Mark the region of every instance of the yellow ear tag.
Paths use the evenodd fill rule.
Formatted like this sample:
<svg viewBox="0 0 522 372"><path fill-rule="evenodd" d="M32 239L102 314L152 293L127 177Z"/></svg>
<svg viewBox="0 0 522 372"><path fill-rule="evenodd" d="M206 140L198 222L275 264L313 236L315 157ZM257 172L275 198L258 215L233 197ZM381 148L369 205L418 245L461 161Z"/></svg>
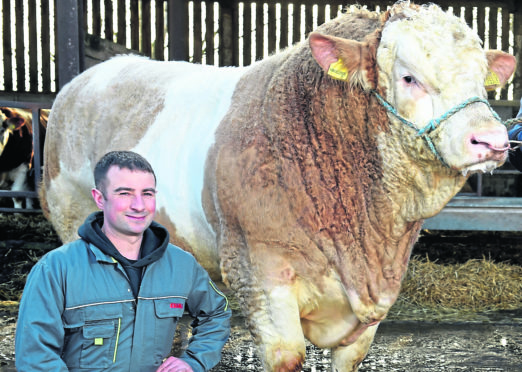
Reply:
<svg viewBox="0 0 522 372"><path fill-rule="evenodd" d="M343 63L341 59L339 59L334 63L332 63L329 67L328 71L328 75L335 79L344 81L348 80L348 70Z"/></svg>
<svg viewBox="0 0 522 372"><path fill-rule="evenodd" d="M490 70L489 70L485 80L484 84L488 91L489 90L494 90L501 85L500 80L498 76L494 71Z"/></svg>

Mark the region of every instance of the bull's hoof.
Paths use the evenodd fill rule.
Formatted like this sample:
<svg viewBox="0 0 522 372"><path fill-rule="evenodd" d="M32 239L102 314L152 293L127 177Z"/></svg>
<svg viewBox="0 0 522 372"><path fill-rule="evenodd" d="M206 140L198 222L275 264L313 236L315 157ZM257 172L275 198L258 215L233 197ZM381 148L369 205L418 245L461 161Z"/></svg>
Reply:
<svg viewBox="0 0 522 372"><path fill-rule="evenodd" d="M273 370L275 372L298 372L302 370L302 366L304 361L304 357L300 354L296 355L295 352L287 351L279 351L277 354L278 363L275 364Z"/></svg>

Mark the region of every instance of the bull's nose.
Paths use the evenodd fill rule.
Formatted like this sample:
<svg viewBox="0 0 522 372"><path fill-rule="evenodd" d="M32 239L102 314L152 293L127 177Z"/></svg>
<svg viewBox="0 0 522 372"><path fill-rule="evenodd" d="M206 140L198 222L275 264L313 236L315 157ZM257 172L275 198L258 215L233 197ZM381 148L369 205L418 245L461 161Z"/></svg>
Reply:
<svg viewBox="0 0 522 372"><path fill-rule="evenodd" d="M482 153L490 151L497 152L506 152L510 148L509 141L507 134L507 130L503 127L499 128L470 134L468 144L469 148L472 153Z"/></svg>

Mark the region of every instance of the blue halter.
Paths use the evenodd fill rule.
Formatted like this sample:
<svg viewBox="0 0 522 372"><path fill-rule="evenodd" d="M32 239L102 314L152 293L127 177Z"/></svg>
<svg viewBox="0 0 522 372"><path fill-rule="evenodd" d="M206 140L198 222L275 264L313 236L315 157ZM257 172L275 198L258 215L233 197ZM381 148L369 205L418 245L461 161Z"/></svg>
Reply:
<svg viewBox="0 0 522 372"><path fill-rule="evenodd" d="M502 123L503 123L501 119L498 115L492 108L487 100L477 97L471 97L460 104L454 107L439 117L431 120L424 128L419 129L411 122L401 116L393 106L389 103L379 94L374 90L371 91L386 110L392 114L405 125L417 131L417 136L422 136L428 144L428 146L433 153L445 166L449 168L449 166L438 152L430 137L427 135L432 132L444 121L462 109L473 103L483 103L487 105L495 119Z"/></svg>

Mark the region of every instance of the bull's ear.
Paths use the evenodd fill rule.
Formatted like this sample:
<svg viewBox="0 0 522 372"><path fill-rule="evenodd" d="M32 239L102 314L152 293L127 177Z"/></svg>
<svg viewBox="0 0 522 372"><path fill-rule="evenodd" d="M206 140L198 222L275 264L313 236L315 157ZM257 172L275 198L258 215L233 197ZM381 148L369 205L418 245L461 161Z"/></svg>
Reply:
<svg viewBox="0 0 522 372"><path fill-rule="evenodd" d="M514 72L516 67L516 58L510 54L497 50L488 50L486 53L489 69L488 75L486 79L485 86L487 90L492 90L504 86Z"/></svg>
<svg viewBox="0 0 522 372"><path fill-rule="evenodd" d="M13 116L13 114L12 110L6 107L0 107L0 111L5 115L5 117L9 118Z"/></svg>
<svg viewBox="0 0 522 372"><path fill-rule="evenodd" d="M12 126L13 129L16 130L20 129L25 123L25 120L21 117L17 116L15 116L8 119L8 121L9 125Z"/></svg>
<svg viewBox="0 0 522 372"><path fill-rule="evenodd" d="M350 81L353 84L360 84L367 88L368 83L359 79L367 75L365 58L368 54L368 43L335 37L314 32L309 35L309 44L314 58L326 73L335 79Z"/></svg>

